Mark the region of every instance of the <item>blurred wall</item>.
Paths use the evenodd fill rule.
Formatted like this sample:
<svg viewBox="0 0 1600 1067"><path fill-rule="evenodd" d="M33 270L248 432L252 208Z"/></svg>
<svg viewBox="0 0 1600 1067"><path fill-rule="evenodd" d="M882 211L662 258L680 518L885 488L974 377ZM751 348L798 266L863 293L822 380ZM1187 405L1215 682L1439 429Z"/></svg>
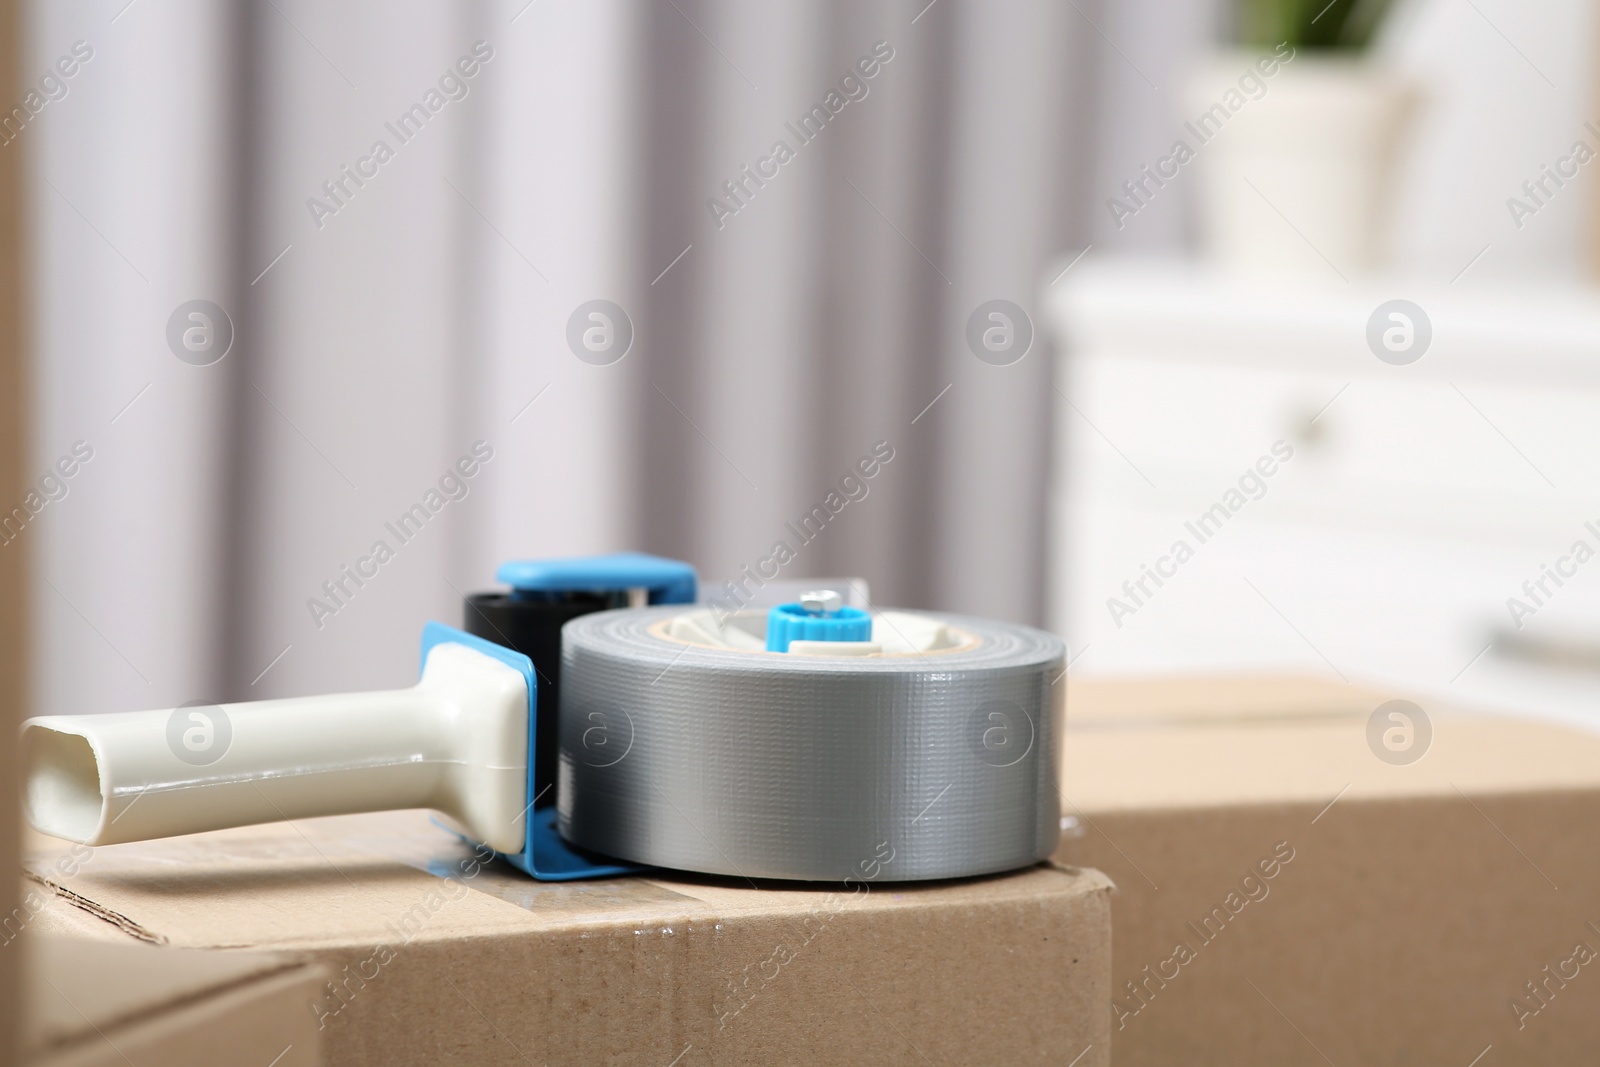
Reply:
<svg viewBox="0 0 1600 1067"><path fill-rule="evenodd" d="M1479 278L1567 278L1592 275L1595 269L1597 186L1592 166L1583 168L1540 204L1521 188L1570 153L1575 141L1600 142L1585 124L1600 121L1600 73L1595 62L1600 43L1600 6L1590 0L1544 0L1535 6L1516 0L1400 0L1381 46L1388 59L1415 80L1421 91L1421 111L1413 136L1408 138L1404 176L1392 199L1395 252L1400 266L1414 273L1454 278L1469 264ZM1514 196L1538 210L1515 218L1506 204Z"/></svg>

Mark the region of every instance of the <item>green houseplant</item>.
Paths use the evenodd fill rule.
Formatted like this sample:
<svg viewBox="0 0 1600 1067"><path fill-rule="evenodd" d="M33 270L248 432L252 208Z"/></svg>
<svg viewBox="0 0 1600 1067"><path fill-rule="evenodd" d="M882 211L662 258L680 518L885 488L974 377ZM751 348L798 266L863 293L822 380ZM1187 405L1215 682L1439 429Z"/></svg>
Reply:
<svg viewBox="0 0 1600 1067"><path fill-rule="evenodd" d="M1390 0L1239 0L1237 8L1238 39L1248 48L1269 48L1285 41L1298 50L1359 52L1367 49L1390 6Z"/></svg>

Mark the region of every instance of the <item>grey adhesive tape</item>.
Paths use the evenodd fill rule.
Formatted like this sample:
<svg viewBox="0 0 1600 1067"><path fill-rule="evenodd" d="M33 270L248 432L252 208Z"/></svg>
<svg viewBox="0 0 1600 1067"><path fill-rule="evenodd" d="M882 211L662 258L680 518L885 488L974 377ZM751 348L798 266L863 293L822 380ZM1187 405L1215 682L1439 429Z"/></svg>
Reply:
<svg viewBox="0 0 1600 1067"><path fill-rule="evenodd" d="M564 626L558 814L562 836L583 847L636 863L749 878L918 880L977 875L1025 866L1051 855L1058 840L1057 746L1061 730L1064 648L1059 638L1031 628L969 618L937 616L961 642L954 648L893 657L818 657L710 648L668 638L665 625L681 608L611 610L575 619Z"/></svg>

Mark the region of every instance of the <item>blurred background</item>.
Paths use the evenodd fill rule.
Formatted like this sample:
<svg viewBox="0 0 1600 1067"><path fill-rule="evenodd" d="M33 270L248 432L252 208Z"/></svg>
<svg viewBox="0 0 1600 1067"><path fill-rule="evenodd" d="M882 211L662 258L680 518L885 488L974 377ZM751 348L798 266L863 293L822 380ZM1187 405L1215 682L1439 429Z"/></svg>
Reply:
<svg viewBox="0 0 1600 1067"><path fill-rule="evenodd" d="M459 620L462 594L489 587L502 559L640 549L695 562L709 589L791 546L782 577L861 575L881 602L1046 624L1068 637L1075 672L1302 670L1582 721L1600 684L1600 395L1596 155L1600 148L1600 12L1593 0L1321 0L895 0L420 3L128 0L25 5L25 89L0 125L0 152L24 153L32 310L31 486L4 526L33 559L34 714L109 711L402 684L423 619ZM866 455L884 460L869 480L852 476Z"/></svg>

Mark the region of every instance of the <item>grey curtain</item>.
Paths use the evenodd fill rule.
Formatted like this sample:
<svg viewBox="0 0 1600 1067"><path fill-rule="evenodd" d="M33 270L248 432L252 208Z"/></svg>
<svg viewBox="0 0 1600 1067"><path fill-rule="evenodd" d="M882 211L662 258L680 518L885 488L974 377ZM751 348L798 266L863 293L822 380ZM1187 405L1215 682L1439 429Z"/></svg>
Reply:
<svg viewBox="0 0 1600 1067"><path fill-rule="evenodd" d="M1102 215L1106 187L1166 136L1171 81L1210 35L1210 5L1027 0L746 4L723 0L431 4L114 0L31 8L30 65L41 77L81 40L94 52L1 151L26 151L34 190L40 368L35 464L42 471L83 441L94 451L21 534L38 539L39 712L103 711L403 683L423 618L458 619L461 593L489 585L500 558L638 548L693 560L709 580L779 566L782 576L864 575L879 601L1038 622L1042 615L1053 354L1036 306L1055 269L1086 247L1176 248L1187 230L1183 195L1121 234ZM1021 307L1035 335L1026 357L1003 366L977 358L966 337L974 311L994 299ZM233 337L222 359L183 358L167 337L197 299L222 308ZM632 333L625 356L583 348L588 306L622 310L601 328Z"/></svg>

